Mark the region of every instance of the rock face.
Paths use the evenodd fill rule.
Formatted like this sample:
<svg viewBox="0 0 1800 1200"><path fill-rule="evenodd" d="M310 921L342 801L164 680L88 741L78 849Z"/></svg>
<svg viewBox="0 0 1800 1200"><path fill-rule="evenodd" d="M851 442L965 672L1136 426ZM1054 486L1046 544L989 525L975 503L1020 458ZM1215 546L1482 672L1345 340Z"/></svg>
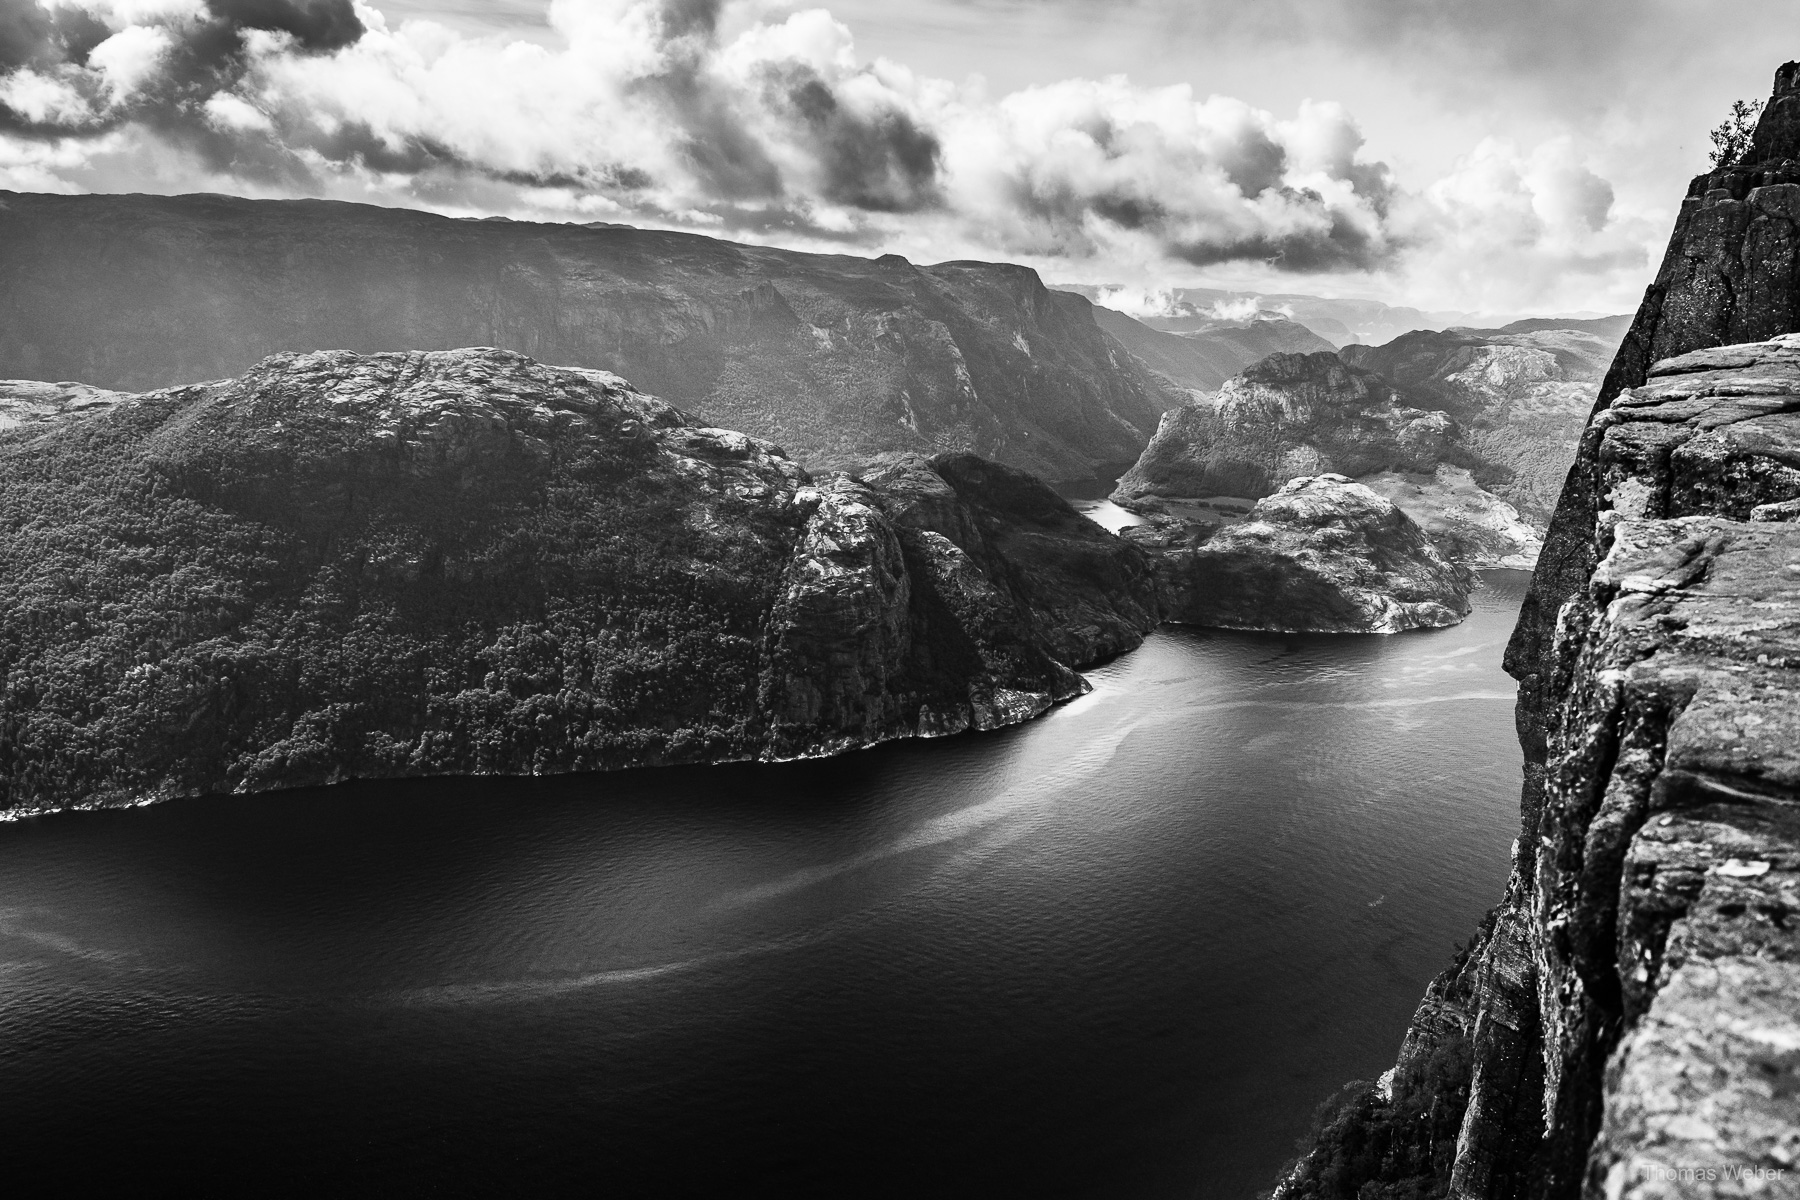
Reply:
<svg viewBox="0 0 1800 1200"><path fill-rule="evenodd" d="M1152 551L1166 619L1171 621L1245 630L1391 633L1457 623L1469 613L1468 594L1475 582L1470 572L1441 558L1419 526L1392 503L1342 476L1328 474L1293 480L1276 493L1257 502L1247 520L1203 537L1181 522L1165 521L1124 531L1128 538Z"/></svg>
<svg viewBox="0 0 1800 1200"><path fill-rule="evenodd" d="M273 356L238 379L111 399L13 387L13 426L0 431L0 812L136 802L182 794L310 785L347 777L540 772L823 754L899 737L991 728L1025 719L1086 686L1071 668L1132 646L1155 621L1153 585L1141 553L1087 522L1036 482L969 456L907 460L908 483L812 476L768 442L704 425L600 371L544 367L516 353L486 349L363 356L342 352ZM1019 550L1042 544L1061 558L1044 570Z"/></svg>
<svg viewBox="0 0 1800 1200"><path fill-rule="evenodd" d="M1391 470L1431 473L1441 463L1474 465L1455 445L1455 424L1443 414L1414 408L1380 376L1343 363L1335 353L1323 352L1301 355L1273 354L1226 383L1214 401L1195 400L1164 415L1154 438L1134 466L1120 480L1112 499L1125 504L1149 497L1266 496L1295 477L1323 473L1357 476Z"/></svg>
<svg viewBox="0 0 1800 1200"><path fill-rule="evenodd" d="M775 441L812 469L843 466L889 450L974 451L1060 482L1111 477L1141 451L1164 408L1177 399L1099 329L1086 299L1048 290L1027 267L967 262L918 267L901 258L805 254L632 228L449 219L421 212L321 201L257 201L218 196L0 195L0 377L76 379L97 387L135 391L234 376L269 354L326 349L377 352L495 345L553 362L614 371L711 423Z"/></svg>
<svg viewBox="0 0 1800 1200"><path fill-rule="evenodd" d="M1800 329L1800 290L1796 290L1796 204L1800 204L1800 68L1790 62L1777 71L1772 96L1758 124L1751 147L1742 162L1693 179L1681 208L1664 260L1600 388L1595 411L1606 410L1621 393L1644 383L1652 363L1702 348L1761 341ZM1526 742L1529 789L1535 764L1543 761L1542 730L1552 699L1544 693L1538 664L1548 661L1558 612L1563 602L1584 588L1598 562L1590 533L1599 512L1598 462L1584 447L1567 479L1508 654L1508 667L1521 681L1521 720Z"/></svg>
<svg viewBox="0 0 1800 1200"><path fill-rule="evenodd" d="M1800 728L1800 334L1760 343L1695 351L1660 361L1594 416L1570 482L1577 503L1594 505L1578 552L1593 565L1583 585L1560 605L1552 640L1539 643L1523 617L1512 663L1532 670L1521 689L1520 728L1528 758L1522 832L1506 894L1464 956L1433 985L1413 1022L1387 1090L1355 1088L1278 1190L1281 1196L1422 1195L1649 1200L1655 1196L1793 1196L1800 1160ZM1577 534L1567 494L1554 532L1567 555ZM1520 662L1520 643L1542 646L1542 658Z"/></svg>

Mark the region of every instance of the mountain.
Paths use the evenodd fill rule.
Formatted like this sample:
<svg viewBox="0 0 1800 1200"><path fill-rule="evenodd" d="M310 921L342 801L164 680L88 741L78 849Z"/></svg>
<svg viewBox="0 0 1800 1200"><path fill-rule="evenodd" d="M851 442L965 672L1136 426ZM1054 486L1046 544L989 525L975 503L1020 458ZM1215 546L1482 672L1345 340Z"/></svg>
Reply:
<svg viewBox="0 0 1800 1200"><path fill-rule="evenodd" d="M1464 445L1493 468L1491 488L1540 528L1546 527L1606 369L1624 335L1611 318L1600 321L1525 320L1501 329L1414 330L1380 346L1350 345L1339 351L1345 362L1382 375L1417 405L1446 412L1462 425Z"/></svg>
<svg viewBox="0 0 1800 1200"><path fill-rule="evenodd" d="M1464 565L1530 567L1540 546L1538 536L1513 507L1487 490L1511 479L1513 472L1486 459L1468 443L1468 429L1443 412L1417 406L1385 376L1352 365L1335 353L1270 356L1223 385L1216 397L1201 397L1167 413L1140 459L1120 478L1112 499L1136 511L1181 516L1210 525L1221 511L1217 502L1195 504L1216 497L1251 499L1273 495L1291 480L1330 472L1350 477L1398 507L1425 530L1440 553Z"/></svg>
<svg viewBox="0 0 1800 1200"><path fill-rule="evenodd" d="M1442 414L1413 407L1385 378L1343 362L1334 352L1271 355L1226 383L1214 400L1196 400L1165 415L1156 434L1136 464L1120 479L1113 498L1125 503L1152 496L1178 498L1220 495L1251 498L1270 495L1291 478L1329 472L1353 476L1392 470L1428 472L1459 454L1452 441L1454 424Z"/></svg>
<svg viewBox="0 0 1800 1200"><path fill-rule="evenodd" d="M1470 565L1531 567L1610 355L1616 348L1616 321L1533 319L1500 329L1414 330L1381 346L1350 345L1333 354L1272 355L1221 386L1217 394L1170 410L1137 463L1120 480L1113 497L1131 507L1155 500L1266 496L1290 479L1330 470L1356 478L1402 508L1430 533L1441 552Z"/></svg>
<svg viewBox="0 0 1800 1200"><path fill-rule="evenodd" d="M811 468L837 467L886 451L974 451L1060 482L1109 477L1138 454L1172 397L1101 330L1083 298L1050 290L1026 267L968 262L917 266L901 258L803 254L682 234L609 226L452 219L415 211L320 201L256 201L221 196L37 195L0 192L0 377L67 381L132 392L236 376L269 354L335 349L366 353L492 345L564 365L612 370L708 421L774 441Z"/></svg>
<svg viewBox="0 0 1800 1200"><path fill-rule="evenodd" d="M1097 305L1093 310L1095 320L1105 332L1138 359L1143 366L1176 388L1192 391L1214 392L1228 379L1273 353L1303 353L1332 349L1332 345L1300 324L1272 316L1239 321L1197 320L1180 333L1165 332L1113 310Z"/></svg>
<svg viewBox="0 0 1800 1200"><path fill-rule="evenodd" d="M1427 988L1393 1068L1376 1084L1353 1084L1322 1109L1309 1145L1275 1190L1277 1198L1452 1195L1477 1200L1575 1200L1576 1196L1775 1195L1791 1193L1800 1107L1800 772L1794 749L1800 730L1800 525L1800 298L1792 214L1800 192L1800 62L1783 64L1744 159L1693 180L1660 270L1607 372L1556 509L1505 663L1520 683L1517 719L1525 763L1520 829L1504 894L1450 968Z"/></svg>
<svg viewBox="0 0 1800 1200"><path fill-rule="evenodd" d="M1031 475L968 455L882 459L867 477L815 477L768 442L706 425L600 371L542 366L512 351L478 349L361 355L340 351L270 357L236 379L130 395L17 383L0 386L10 426L0 430L0 814L407 775L552 772L826 754L885 740L1015 724L1087 688L1073 669L1132 647L1157 620L1155 586L1144 555L1087 520Z"/></svg>
<svg viewBox="0 0 1800 1200"><path fill-rule="evenodd" d="M1504 334L1528 333L1552 330L1570 330L1594 335L1613 344L1615 348L1629 330L1634 318L1629 313L1590 319L1566 318L1531 318L1515 321L1500 328L1497 332Z"/></svg>
<svg viewBox="0 0 1800 1200"><path fill-rule="evenodd" d="M1126 539L1150 551L1165 620L1241 630L1390 633L1455 624L1467 616L1474 579L1469 571L1444 559L1423 529L1394 503L1341 475L1327 474L1296 479L1255 503L1244 521L1211 531L1167 516L1122 531Z"/></svg>
<svg viewBox="0 0 1800 1200"><path fill-rule="evenodd" d="M1154 328L1167 331L1186 331L1205 321L1229 320L1242 321L1263 317L1285 318L1303 325L1338 348L1353 343L1381 344L1412 330L1493 325L1497 322L1480 314L1457 311L1428 311L1366 299L1321 297L1294 293L1262 293L1209 288L1142 289L1113 285L1056 284L1058 288L1083 295L1099 305L1125 312ZM1549 319L1559 328L1620 325L1620 335L1629 317L1524 318L1515 325Z"/></svg>

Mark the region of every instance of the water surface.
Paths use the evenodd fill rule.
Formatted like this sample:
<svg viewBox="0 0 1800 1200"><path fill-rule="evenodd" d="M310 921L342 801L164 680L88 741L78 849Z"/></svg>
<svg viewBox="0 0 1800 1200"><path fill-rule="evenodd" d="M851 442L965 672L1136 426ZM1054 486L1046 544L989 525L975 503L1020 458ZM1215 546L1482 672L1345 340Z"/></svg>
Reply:
<svg viewBox="0 0 1800 1200"><path fill-rule="evenodd" d="M177 802L138 811L61 815L0 827L0 1119L8 1179L68 1190L102 1180L195 1193L728 1195L757 1184L794 1196L1249 1197L1268 1185L1321 1097L1389 1066L1419 992L1500 892L1517 817L1511 683L1498 669L1526 576L1492 572L1464 626L1392 637L1292 637L1168 629L1092 676L1096 691L1027 726L994 734L896 745L822 762L527 780L421 781Z"/></svg>

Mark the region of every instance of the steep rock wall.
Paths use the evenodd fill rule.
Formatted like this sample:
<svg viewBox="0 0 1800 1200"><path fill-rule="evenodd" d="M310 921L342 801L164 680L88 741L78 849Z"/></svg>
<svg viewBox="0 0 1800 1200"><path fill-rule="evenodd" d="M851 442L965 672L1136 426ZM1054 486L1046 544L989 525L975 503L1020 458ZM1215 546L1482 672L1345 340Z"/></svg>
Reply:
<svg viewBox="0 0 1800 1200"><path fill-rule="evenodd" d="M1410 1029L1386 1097L1357 1092L1282 1186L1287 1196L1422 1194L1531 1198L1791 1195L1800 1189L1800 746L1800 334L1761 343L1698 351L1655 364L1645 385L1623 393L1592 422L1583 445L1599 501L1586 550L1598 561L1584 588L1563 604L1543 674L1558 702L1545 714L1543 763L1506 895L1466 958L1436 983ZM1355 1158L1369 1143L1400 1144L1419 1112L1460 1109L1454 1152Z"/></svg>
<svg viewBox="0 0 1800 1200"><path fill-rule="evenodd" d="M1605 381L1564 490L1506 662L1520 682L1518 722L1525 761L1521 833L1507 890L1467 953L1431 987L1385 1088L1353 1088L1278 1188L1278 1195L1644 1200L1668 1196L1796 1196L1800 1187L1800 773L1795 757L1800 653L1800 351L1796 289L1795 203L1800 199L1800 65L1784 65L1746 161L1694 181L1662 267ZM1457 1113L1455 1145L1419 1148L1409 1129L1443 1127L1443 1111Z"/></svg>

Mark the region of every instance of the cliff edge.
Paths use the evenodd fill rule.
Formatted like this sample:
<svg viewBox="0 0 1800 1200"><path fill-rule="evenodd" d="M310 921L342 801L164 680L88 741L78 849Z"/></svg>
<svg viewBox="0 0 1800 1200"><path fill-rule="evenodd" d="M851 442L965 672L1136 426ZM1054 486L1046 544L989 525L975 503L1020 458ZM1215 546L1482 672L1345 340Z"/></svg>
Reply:
<svg viewBox="0 0 1800 1200"><path fill-rule="evenodd" d="M1439 1196L1557 1200L1800 1195L1800 688L1800 337L1782 336L1800 325L1795 222L1800 213L1800 63L1782 66L1747 160L1694 181L1666 257L1602 389L1565 487L1506 662L1520 682L1518 722L1525 759L1522 826L1507 891L1470 946L1427 992L1391 1072L1377 1084L1354 1086L1321 1114L1312 1142L1277 1188L1278 1196Z"/></svg>

